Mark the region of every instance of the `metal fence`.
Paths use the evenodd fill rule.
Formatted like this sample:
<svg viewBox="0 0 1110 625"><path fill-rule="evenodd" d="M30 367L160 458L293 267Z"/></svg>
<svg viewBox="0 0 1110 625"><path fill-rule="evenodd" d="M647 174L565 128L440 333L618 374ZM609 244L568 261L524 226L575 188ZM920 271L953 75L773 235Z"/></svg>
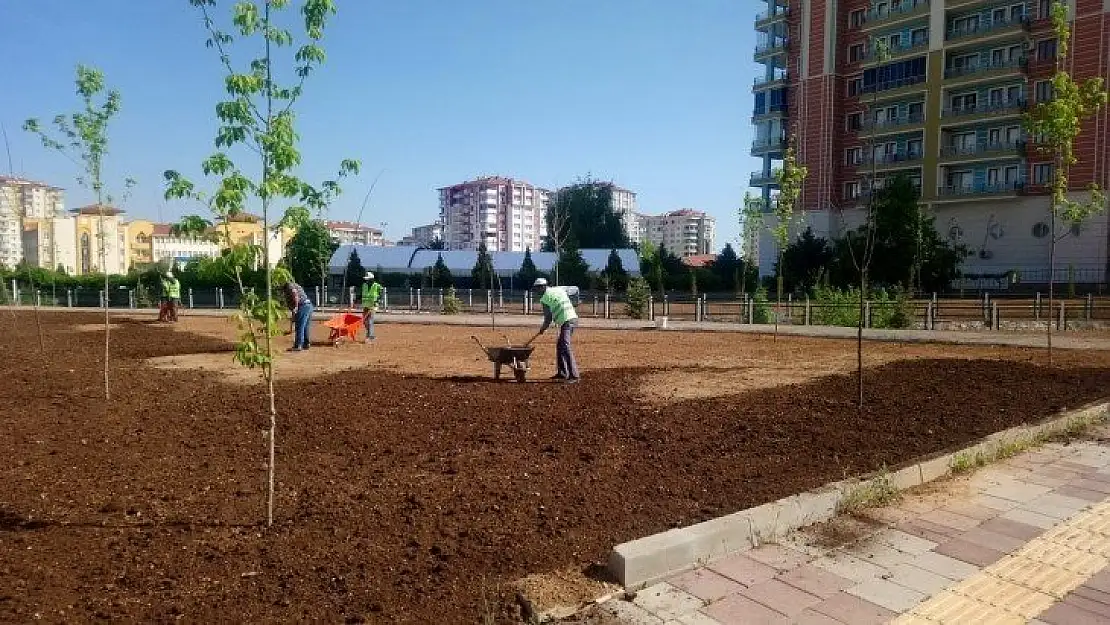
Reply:
<svg viewBox="0 0 1110 625"><path fill-rule="evenodd" d="M933 295L903 303L886 300L864 302L865 326L881 325L898 307L910 327L931 329L1020 327L1051 322L1062 328L1095 322L1110 322L1110 297L1091 292L1083 295L1068 294L1055 300L1050 311L1046 294L1019 295L984 292L972 298ZM840 325L855 325L859 318L858 304L830 303L788 295L779 302L726 293L693 294L685 293L651 294L643 318L651 322L662 316L674 321L747 323L770 322L793 325L814 325L838 315L852 321ZM93 288L59 288L11 281L0 294L0 304L52 307L104 307L105 290ZM461 313L540 315L543 309L530 290L460 289L455 291ZM449 291L445 289L384 289L380 308L387 313L442 313ZM579 315L586 318L631 319L626 294L583 291L576 299ZM181 305L188 309L233 309L241 303L238 289L209 288L183 288ZM120 309L156 308L158 296L142 288L118 287L107 291L108 307ZM357 306L356 291L351 287L342 298L324 288L313 288L307 293L319 309L337 309Z"/></svg>

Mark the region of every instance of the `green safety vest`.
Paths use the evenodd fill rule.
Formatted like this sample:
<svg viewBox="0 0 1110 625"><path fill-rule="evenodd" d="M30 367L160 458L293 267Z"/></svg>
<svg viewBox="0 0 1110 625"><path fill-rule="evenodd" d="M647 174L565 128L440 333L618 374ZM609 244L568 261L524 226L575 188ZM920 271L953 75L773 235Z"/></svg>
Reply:
<svg viewBox="0 0 1110 625"><path fill-rule="evenodd" d="M165 297L173 299L179 299L181 291L180 286L180 282L176 279L170 279L166 280L163 280L163 290Z"/></svg>
<svg viewBox="0 0 1110 625"><path fill-rule="evenodd" d="M549 308L552 314L553 322L556 326L561 326L570 321L578 318L572 302L565 289L561 287L548 287L540 300L541 304Z"/></svg>
<svg viewBox="0 0 1110 625"><path fill-rule="evenodd" d="M361 292L363 307L368 308L372 308L378 305L381 297L382 287L380 283L375 282L371 284L364 284L362 287Z"/></svg>

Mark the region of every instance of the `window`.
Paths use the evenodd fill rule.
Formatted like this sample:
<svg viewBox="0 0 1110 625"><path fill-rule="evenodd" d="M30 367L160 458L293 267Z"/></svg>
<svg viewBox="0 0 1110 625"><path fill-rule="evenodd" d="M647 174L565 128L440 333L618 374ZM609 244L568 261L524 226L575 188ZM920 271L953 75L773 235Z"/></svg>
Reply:
<svg viewBox="0 0 1110 625"><path fill-rule="evenodd" d="M970 189L973 181L973 173L969 171L952 171L948 173L946 178L947 186L954 189Z"/></svg>
<svg viewBox="0 0 1110 625"><path fill-rule="evenodd" d="M1025 16L1025 3L1015 4L1011 5L1010 12L1010 20L1013 22L1019 22L1023 20Z"/></svg>
<svg viewBox="0 0 1110 625"><path fill-rule="evenodd" d="M866 10L860 9L851 12L850 17L850 23L851 27L856 28L860 27L865 21Z"/></svg>
<svg viewBox="0 0 1110 625"><path fill-rule="evenodd" d="M928 41L928 28L920 28L912 30L911 34L911 42L913 46L918 46L926 44Z"/></svg>
<svg viewBox="0 0 1110 625"><path fill-rule="evenodd" d="M881 126L897 119L898 115L898 106L892 106L876 109L874 115L874 121L877 126Z"/></svg>
<svg viewBox="0 0 1110 625"><path fill-rule="evenodd" d="M1053 87L1051 81L1040 81L1035 84L1035 94L1037 102L1046 102L1052 99L1053 95Z"/></svg>
<svg viewBox="0 0 1110 625"><path fill-rule="evenodd" d="M999 49L995 49L991 51L991 67L1000 67L1004 64L1006 57L1006 51L1003 47Z"/></svg>
<svg viewBox="0 0 1110 625"><path fill-rule="evenodd" d="M849 131L859 131L862 127L862 112L857 112L847 115L846 122L846 129Z"/></svg>
<svg viewBox="0 0 1110 625"><path fill-rule="evenodd" d="M1010 126L1006 128L1005 135L1005 140L1007 144L1016 144L1021 138L1021 126Z"/></svg>
<svg viewBox="0 0 1110 625"><path fill-rule="evenodd" d="M1051 182L1053 175L1053 165L1050 163L1034 164L1033 171L1033 175L1034 183L1040 185L1045 185Z"/></svg>
<svg viewBox="0 0 1110 625"><path fill-rule="evenodd" d="M848 96L855 96L860 94L863 89L863 79L860 77L848 79L847 88Z"/></svg>
<svg viewBox="0 0 1110 625"><path fill-rule="evenodd" d="M855 147L845 150L845 165L859 165L862 160L862 151L860 147Z"/></svg>
<svg viewBox="0 0 1110 625"><path fill-rule="evenodd" d="M865 46L861 43L849 46L849 63L858 63L864 56Z"/></svg>
<svg viewBox="0 0 1110 625"><path fill-rule="evenodd" d="M1000 7L1002 8L997 8L992 11L992 22L996 23L1005 22L1008 12L1006 7Z"/></svg>
<svg viewBox="0 0 1110 625"><path fill-rule="evenodd" d="M977 140L977 136L975 132L967 132L952 135L952 145L955 150L962 151L971 150L975 147Z"/></svg>
<svg viewBox="0 0 1110 625"><path fill-rule="evenodd" d="M887 2L881 2L876 5L875 10L876 14L880 17L885 17L889 12L889 6Z"/></svg>
<svg viewBox="0 0 1110 625"><path fill-rule="evenodd" d="M1008 48L1008 62L1015 63L1024 57L1024 47L1021 45L1013 45Z"/></svg>
<svg viewBox="0 0 1110 625"><path fill-rule="evenodd" d="M1038 16L1042 19L1048 19L1051 15L1051 8L1054 0L1039 0Z"/></svg>
<svg viewBox="0 0 1110 625"><path fill-rule="evenodd" d="M976 32L979 28L980 18L979 14L975 14L959 18L953 20L951 28L952 34L959 36Z"/></svg>
<svg viewBox="0 0 1110 625"><path fill-rule="evenodd" d="M887 36L887 43L888 47L891 51L895 51L901 48L901 33L894 33Z"/></svg>
<svg viewBox="0 0 1110 625"><path fill-rule="evenodd" d="M918 158L922 156L923 152L923 141L920 139L915 139L907 141L907 153L910 158Z"/></svg>
<svg viewBox="0 0 1110 625"><path fill-rule="evenodd" d="M1036 50L1037 52L1037 59L1040 61L1044 61L1055 60L1057 53L1057 40L1053 38L1038 41Z"/></svg>
<svg viewBox="0 0 1110 625"><path fill-rule="evenodd" d="M997 168L990 168L987 172L987 184L990 186L995 186L999 185L1000 181L1000 170Z"/></svg>
<svg viewBox="0 0 1110 625"><path fill-rule="evenodd" d="M977 93L969 93L967 94L952 95L951 104L952 111L972 112L976 109L977 101Z"/></svg>
<svg viewBox="0 0 1110 625"><path fill-rule="evenodd" d="M1006 102L1011 105L1018 103L1022 98L1022 87L1019 85L1014 85L1006 88Z"/></svg>
<svg viewBox="0 0 1110 625"><path fill-rule="evenodd" d="M1002 129L998 128L994 128L989 130L988 137L988 143L991 145L997 145L1001 143L1002 133Z"/></svg>
<svg viewBox="0 0 1110 625"><path fill-rule="evenodd" d="M1018 166L1007 166L1004 171L1004 182L1008 185L1015 185L1018 181L1018 176L1019 170Z"/></svg>
<svg viewBox="0 0 1110 625"><path fill-rule="evenodd" d="M992 107L997 106L1001 106L1004 100L1005 93L1002 88L992 88L989 92L989 103Z"/></svg>
<svg viewBox="0 0 1110 625"><path fill-rule="evenodd" d="M908 107L908 117L910 122L915 122L922 121L924 117L924 103L920 102L910 103Z"/></svg>

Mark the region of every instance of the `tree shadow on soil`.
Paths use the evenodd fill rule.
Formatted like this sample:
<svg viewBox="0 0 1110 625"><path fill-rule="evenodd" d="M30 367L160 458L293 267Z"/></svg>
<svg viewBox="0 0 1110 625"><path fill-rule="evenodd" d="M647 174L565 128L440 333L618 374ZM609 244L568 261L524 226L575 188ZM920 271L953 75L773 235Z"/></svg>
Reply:
<svg viewBox="0 0 1110 625"><path fill-rule="evenodd" d="M198 527L209 528L249 528L262 527L263 523L238 523L211 521L168 520L162 521L112 522L106 520L98 522L86 521L71 522L42 519L31 519L11 510L4 508L0 508L0 532L19 532L40 530L53 527L60 528L123 529L152 528L185 528L189 529Z"/></svg>

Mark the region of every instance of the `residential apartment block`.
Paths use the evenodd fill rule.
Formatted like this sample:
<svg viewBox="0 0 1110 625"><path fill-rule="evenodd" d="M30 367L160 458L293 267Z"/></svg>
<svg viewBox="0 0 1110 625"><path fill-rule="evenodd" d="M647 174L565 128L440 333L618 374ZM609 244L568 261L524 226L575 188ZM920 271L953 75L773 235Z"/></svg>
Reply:
<svg viewBox="0 0 1110 625"><path fill-rule="evenodd" d="M356 245L379 246L384 245L383 230L347 221L327 221L326 226L333 240L340 245Z"/></svg>
<svg viewBox="0 0 1110 625"><path fill-rule="evenodd" d="M13 267L24 259L24 243L25 239L34 246L36 258L32 260L41 266L53 268L62 263L56 257L54 240L60 233L55 232L52 221L64 216L64 191L56 187L26 179L0 175L0 264ZM26 235L24 230L34 230L35 235Z"/></svg>
<svg viewBox="0 0 1110 625"><path fill-rule="evenodd" d="M483 242L490 251L506 251L521 252L527 249L539 250L546 231L545 214L550 192L521 180L497 176L486 177L439 189L441 220L446 247L451 250L477 250Z"/></svg>
<svg viewBox="0 0 1110 625"><path fill-rule="evenodd" d="M1022 129L1022 115L1032 105L1050 98L1056 51L1055 35L1048 18L1052 0L769 0L755 21L759 39L753 58L764 67L753 88L755 137L751 153L764 161L761 170L751 175L750 185L761 189L763 204L769 210L778 191L774 176L790 138L795 139L800 161L809 169L801 199L807 223L820 236L837 236L860 223L870 192L895 175L905 174L921 188L921 201L943 235L969 249L964 273L994 275L1017 269L1025 282L1047 281L1049 236L1046 188L1054 165ZM1110 3L1105 0L1069 0L1073 36L1067 65L1074 78L1110 77ZM1104 214L1072 232L1059 245L1059 266L1102 281L1109 270L1107 218ZM1093 183L1110 187L1110 112L1105 109L1085 126L1075 149L1079 162L1070 172L1071 187L1077 193ZM772 271L776 250L765 234L760 243L760 271Z"/></svg>
<svg viewBox="0 0 1110 625"><path fill-rule="evenodd" d="M405 246L426 247L431 245L436 241L444 241L444 232L443 225L439 223L435 223L413 228L411 234L402 238L399 244Z"/></svg>
<svg viewBox="0 0 1110 625"><path fill-rule="evenodd" d="M682 209L659 215L638 215L640 238L637 243L648 242L656 246L663 246L669 251L681 257L685 257L712 254L715 252L715 219L704 212L687 209Z"/></svg>

